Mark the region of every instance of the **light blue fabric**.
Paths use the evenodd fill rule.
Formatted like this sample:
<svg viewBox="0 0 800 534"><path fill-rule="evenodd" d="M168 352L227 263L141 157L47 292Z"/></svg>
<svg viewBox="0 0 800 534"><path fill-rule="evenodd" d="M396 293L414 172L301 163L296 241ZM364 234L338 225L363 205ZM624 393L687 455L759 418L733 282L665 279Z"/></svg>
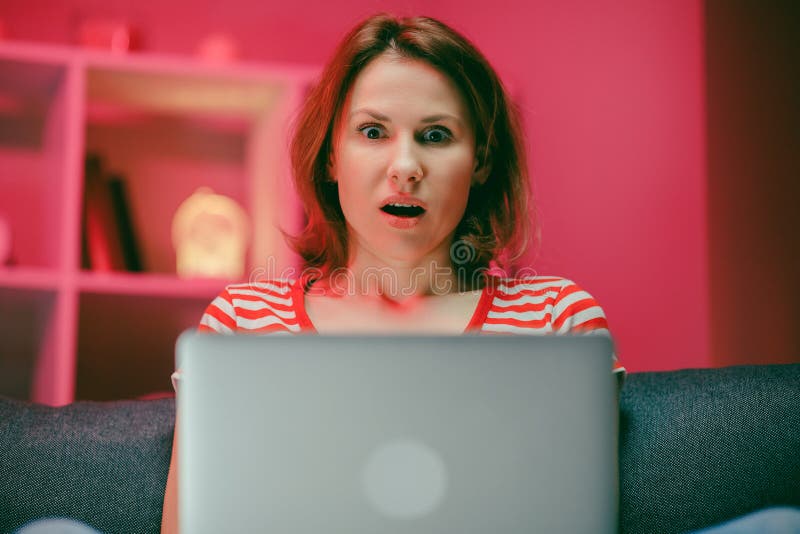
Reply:
<svg viewBox="0 0 800 534"><path fill-rule="evenodd" d="M35 521L24 526L17 530L15 534L101 534L100 532L81 522L75 520L62 518L50 518Z"/></svg>
<svg viewBox="0 0 800 534"><path fill-rule="evenodd" d="M710 528L697 531L693 534L800 534L800 508L788 507L776 507L761 510Z"/></svg>
<svg viewBox="0 0 800 534"><path fill-rule="evenodd" d="M716 526L694 532L693 534L800 534L800 508L788 507L776 507L758 511ZM102 534L83 523L69 519L43 519L28 524L17 530L15 534Z"/></svg>

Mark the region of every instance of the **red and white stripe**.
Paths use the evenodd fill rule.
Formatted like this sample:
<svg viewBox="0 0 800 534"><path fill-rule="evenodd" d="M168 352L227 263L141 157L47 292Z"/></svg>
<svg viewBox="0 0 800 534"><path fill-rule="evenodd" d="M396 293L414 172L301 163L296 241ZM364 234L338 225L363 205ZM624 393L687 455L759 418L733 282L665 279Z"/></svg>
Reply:
<svg viewBox="0 0 800 534"><path fill-rule="evenodd" d="M292 280L272 280L271 281L248 284L230 285L209 305L200 323L199 331L223 333L243 332L264 334L281 333L299 333L301 329L297 316L296 304L292 296Z"/></svg>
<svg viewBox="0 0 800 534"><path fill-rule="evenodd" d="M604 312L594 298L571 281L557 277L537 277L524 279L494 279L485 291L492 290L491 301L479 331L488 334L515 334L530 335L579 333L597 335L610 335ZM207 308L200 322L199 331L229 334L234 332L279 335L292 335L313 329L303 308L301 280L269 280L261 282L228 286ZM624 369L615 358L613 372L624 373ZM180 372L175 372L172 377L177 389ZM487 308L479 305L476 314ZM306 323L301 323L301 314Z"/></svg>
<svg viewBox="0 0 800 534"><path fill-rule="evenodd" d="M491 290L491 302L488 308L479 306L475 313L487 313L481 320L479 332L489 334L511 334L534 335L579 333L597 335L610 335L606 318L602 309L593 297L570 280L557 277L537 277L524 279L494 279L485 291ZM299 280L271 280L261 282L228 286L208 307L200 322L199 331L221 333L296 334L313 329L305 313ZM616 361L614 371L624 370Z"/></svg>
<svg viewBox="0 0 800 534"><path fill-rule="evenodd" d="M556 277L538 277L526 279L507 279L499 280L495 287L495 295L481 332L520 334L600 333L608 334L608 327L604 313L593 297L581 289L572 281Z"/></svg>

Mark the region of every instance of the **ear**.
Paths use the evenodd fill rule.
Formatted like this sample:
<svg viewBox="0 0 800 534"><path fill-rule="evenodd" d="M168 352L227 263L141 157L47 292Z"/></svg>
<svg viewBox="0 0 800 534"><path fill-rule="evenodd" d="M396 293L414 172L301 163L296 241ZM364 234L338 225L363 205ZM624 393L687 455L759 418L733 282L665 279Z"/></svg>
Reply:
<svg viewBox="0 0 800 534"><path fill-rule="evenodd" d="M485 183L488 178L491 171L491 167L490 164L481 162L479 159L476 159L475 168L474 166L471 183L472 186L481 185Z"/></svg>

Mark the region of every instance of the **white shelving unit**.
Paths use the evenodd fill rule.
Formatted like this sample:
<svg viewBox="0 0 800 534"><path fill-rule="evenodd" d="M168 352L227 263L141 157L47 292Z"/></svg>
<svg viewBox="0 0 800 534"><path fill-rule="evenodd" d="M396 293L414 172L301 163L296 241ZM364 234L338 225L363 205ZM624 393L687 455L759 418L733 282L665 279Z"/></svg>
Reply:
<svg viewBox="0 0 800 534"><path fill-rule="evenodd" d="M214 65L187 58L146 55L122 55L65 47L0 43L0 215L11 225L13 264L0 267L0 394L61 406L76 399L107 399L133 397L157 391L168 391L175 337L182 329L195 325L206 305L229 280L178 280L170 232L172 218L178 205L201 185L239 201L249 215L253 228L247 262L249 273L271 258L279 269L296 265L296 258L285 245L279 229L297 230L303 216L291 187L288 153L288 131L292 117L317 73L317 68L286 65L250 64ZM81 224L83 205L83 161L87 152L100 153L107 165L125 175L130 204L146 273L98 272L81 270Z"/></svg>

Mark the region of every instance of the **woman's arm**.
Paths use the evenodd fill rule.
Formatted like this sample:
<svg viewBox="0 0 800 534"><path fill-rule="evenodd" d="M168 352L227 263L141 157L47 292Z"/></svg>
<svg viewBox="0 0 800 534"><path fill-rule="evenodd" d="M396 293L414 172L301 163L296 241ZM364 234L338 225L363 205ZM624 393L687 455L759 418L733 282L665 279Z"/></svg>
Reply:
<svg viewBox="0 0 800 534"><path fill-rule="evenodd" d="M173 444L166 485L162 515L161 534L178 534L178 486L177 473L178 428L177 415L173 439Z"/></svg>
<svg viewBox="0 0 800 534"><path fill-rule="evenodd" d="M178 534L178 429L179 425L177 413L177 396L176 397L176 418L173 439L173 444L165 491L162 513L161 534ZM201 332L226 333L233 333L236 325L235 312L232 300L226 288L206 309L197 330ZM171 377L172 383L177 395L179 390L180 376L180 370L176 370Z"/></svg>

